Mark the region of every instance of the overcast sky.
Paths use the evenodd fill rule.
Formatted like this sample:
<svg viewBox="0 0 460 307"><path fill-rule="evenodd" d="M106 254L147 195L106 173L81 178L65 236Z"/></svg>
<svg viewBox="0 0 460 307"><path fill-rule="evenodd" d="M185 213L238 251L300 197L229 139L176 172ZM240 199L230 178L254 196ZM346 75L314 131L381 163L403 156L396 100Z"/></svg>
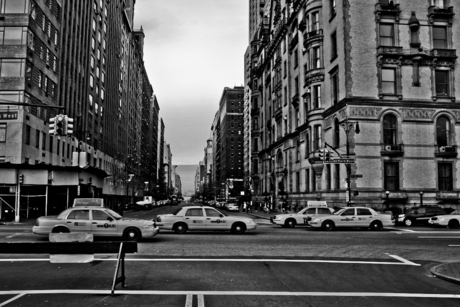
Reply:
<svg viewBox="0 0 460 307"><path fill-rule="evenodd" d="M165 124L165 141L171 145L174 165L198 164L203 158L206 141L211 135L211 127L224 87L241 86L244 82L244 54L248 44L248 9L249 5L247 0L136 0L134 22L136 30L142 26L145 34L144 59L147 72L160 106L160 115Z"/></svg>

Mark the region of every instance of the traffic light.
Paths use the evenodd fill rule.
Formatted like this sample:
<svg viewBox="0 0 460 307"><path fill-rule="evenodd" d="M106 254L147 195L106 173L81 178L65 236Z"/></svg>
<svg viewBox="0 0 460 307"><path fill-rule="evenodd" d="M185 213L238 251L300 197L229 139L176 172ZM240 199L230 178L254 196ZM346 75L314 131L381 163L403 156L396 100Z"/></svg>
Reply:
<svg viewBox="0 0 460 307"><path fill-rule="evenodd" d="M52 134L56 134L56 124L55 126L56 117L54 117L49 119L49 133Z"/></svg>
<svg viewBox="0 0 460 307"><path fill-rule="evenodd" d="M326 149L325 154L325 160L331 160L332 154L329 150Z"/></svg>
<svg viewBox="0 0 460 307"><path fill-rule="evenodd" d="M19 174L19 183L22 184L24 183L24 175L23 174Z"/></svg>
<svg viewBox="0 0 460 307"><path fill-rule="evenodd" d="M72 135L73 133L73 127L74 129L73 125L74 119L67 116L66 117L66 134L68 135Z"/></svg>
<svg viewBox="0 0 460 307"><path fill-rule="evenodd" d="M329 159L329 152L327 148L322 148L319 150L319 154L320 160L324 161Z"/></svg>
<svg viewBox="0 0 460 307"><path fill-rule="evenodd" d="M56 116L55 121L55 134L57 135L64 136L65 134L65 115L60 114Z"/></svg>

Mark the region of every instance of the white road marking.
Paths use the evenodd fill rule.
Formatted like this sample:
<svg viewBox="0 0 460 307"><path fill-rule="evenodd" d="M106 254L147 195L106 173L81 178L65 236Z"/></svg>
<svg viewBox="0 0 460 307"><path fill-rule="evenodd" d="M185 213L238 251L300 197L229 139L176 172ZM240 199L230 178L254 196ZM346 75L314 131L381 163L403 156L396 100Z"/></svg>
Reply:
<svg viewBox="0 0 460 307"><path fill-rule="evenodd" d="M185 307L192 307L193 301L193 295L191 293L187 293L186 296L186 300Z"/></svg>
<svg viewBox="0 0 460 307"><path fill-rule="evenodd" d="M460 245L447 245L450 247L460 247Z"/></svg>
<svg viewBox="0 0 460 307"><path fill-rule="evenodd" d="M460 236L450 236L446 237L438 236L420 236L417 238L424 239L459 239L460 237Z"/></svg>
<svg viewBox="0 0 460 307"><path fill-rule="evenodd" d="M460 234L460 231L413 231L413 230L409 232L408 230L404 231L404 233L402 229L402 231L396 232L394 233L401 234Z"/></svg>
<svg viewBox="0 0 460 307"><path fill-rule="evenodd" d="M214 295L251 296L312 296L335 297L395 297L418 298L432 298L451 299L453 298L460 299L460 294L449 294L427 293L398 293L376 292L280 292L242 291L193 291L197 296ZM0 295L11 295L18 294L22 295L29 294L98 294L110 295L112 290L86 290L62 289L60 290L26 290L0 291ZM115 290L116 294L133 295L191 295L190 291L166 291L144 290Z"/></svg>
<svg viewBox="0 0 460 307"><path fill-rule="evenodd" d="M204 304L204 298L203 294L199 294L197 295L198 299L198 307L202 307L206 306Z"/></svg>
<svg viewBox="0 0 460 307"><path fill-rule="evenodd" d="M399 262L359 261L337 260L312 260L290 259L217 259L195 258L165 258L147 259L143 258L135 259L131 259L125 258L125 261L142 262L271 262L294 263L330 263L353 264L366 264L389 265L406 265L419 266L421 265L409 261L402 258L401 259L395 258L399 256L389 255L390 256L403 262ZM36 259L29 259L0 259L0 262L7 262L48 261L50 260L46 258ZM95 258L94 261L117 261L117 258Z"/></svg>
<svg viewBox="0 0 460 307"><path fill-rule="evenodd" d="M420 264L417 264L410 261L399 256L395 255L389 255L389 256L402 262L408 264L406 265L421 266Z"/></svg>
<svg viewBox="0 0 460 307"><path fill-rule="evenodd" d="M0 303L0 307L5 306L10 303L25 295L27 293L23 293L19 294L12 298L2 303Z"/></svg>

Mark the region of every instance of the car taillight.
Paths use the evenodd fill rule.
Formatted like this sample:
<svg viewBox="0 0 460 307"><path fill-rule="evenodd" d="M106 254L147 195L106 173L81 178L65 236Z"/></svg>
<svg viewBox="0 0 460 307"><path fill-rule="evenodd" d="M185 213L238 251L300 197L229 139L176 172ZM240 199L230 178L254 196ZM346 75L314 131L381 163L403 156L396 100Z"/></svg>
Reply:
<svg viewBox="0 0 460 307"><path fill-rule="evenodd" d="M161 217L157 216L156 220L157 222L161 222Z"/></svg>
<svg viewBox="0 0 460 307"><path fill-rule="evenodd" d="M38 217L35 222L35 226L39 226Z"/></svg>

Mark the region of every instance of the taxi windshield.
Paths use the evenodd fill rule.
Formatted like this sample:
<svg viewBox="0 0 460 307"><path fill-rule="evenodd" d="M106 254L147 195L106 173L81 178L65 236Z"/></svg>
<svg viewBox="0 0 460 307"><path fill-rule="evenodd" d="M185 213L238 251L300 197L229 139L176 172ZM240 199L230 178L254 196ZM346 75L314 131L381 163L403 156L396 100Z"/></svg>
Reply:
<svg viewBox="0 0 460 307"><path fill-rule="evenodd" d="M228 216L228 215L218 210L214 209L212 209L218 212L224 216Z"/></svg>
<svg viewBox="0 0 460 307"><path fill-rule="evenodd" d="M181 207L177 209L173 212L172 213L173 215L177 215L182 209L182 207Z"/></svg>
<svg viewBox="0 0 460 307"><path fill-rule="evenodd" d="M335 215L339 215L347 209L345 208L343 208L339 210L334 212L333 214Z"/></svg>
<svg viewBox="0 0 460 307"><path fill-rule="evenodd" d="M107 209L103 211L105 211L105 212L113 217L117 220L123 219L121 218L123 217L114 211L110 209Z"/></svg>
<svg viewBox="0 0 460 307"><path fill-rule="evenodd" d="M67 209L65 210L59 214L57 218L60 219L65 218L71 210L72 209Z"/></svg>

